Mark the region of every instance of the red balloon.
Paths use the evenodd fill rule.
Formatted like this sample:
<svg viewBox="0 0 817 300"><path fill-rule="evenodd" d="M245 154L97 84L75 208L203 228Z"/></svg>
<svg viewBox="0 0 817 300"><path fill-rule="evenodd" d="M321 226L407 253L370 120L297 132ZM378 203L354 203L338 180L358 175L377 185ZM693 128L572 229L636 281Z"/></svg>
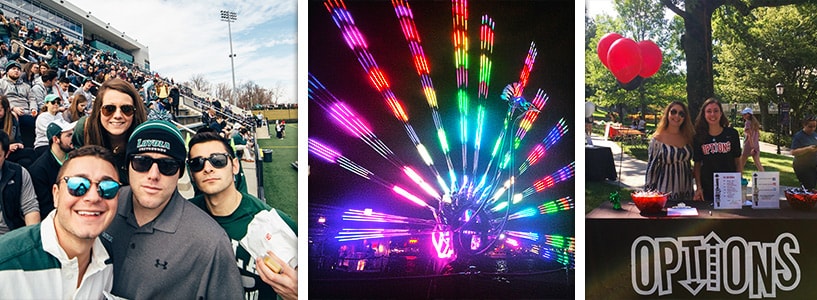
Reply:
<svg viewBox="0 0 817 300"><path fill-rule="evenodd" d="M650 77L656 73L660 69L662 62L662 53L659 47L653 42L649 40L639 41L638 44L639 48L642 59L642 67L639 76L646 78Z"/></svg>
<svg viewBox="0 0 817 300"><path fill-rule="evenodd" d="M599 58L605 67L609 68L607 60L607 55L610 47L612 43L623 37L616 33L612 32L604 35L599 41L597 47L597 54Z"/></svg>
<svg viewBox="0 0 817 300"><path fill-rule="evenodd" d="M622 38L615 41L611 46L608 52L608 68L619 81L627 83L631 81L638 75L642 67L642 60L638 44L630 38Z"/></svg>

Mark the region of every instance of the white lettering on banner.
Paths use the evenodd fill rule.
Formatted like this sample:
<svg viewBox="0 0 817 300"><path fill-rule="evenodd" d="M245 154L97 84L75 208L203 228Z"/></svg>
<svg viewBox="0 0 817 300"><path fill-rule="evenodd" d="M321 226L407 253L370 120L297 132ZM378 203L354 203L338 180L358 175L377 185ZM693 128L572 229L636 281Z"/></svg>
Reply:
<svg viewBox="0 0 817 300"><path fill-rule="evenodd" d="M799 241L792 233L781 233L774 242L767 243L752 241L736 236L723 240L713 231L706 236L668 237L658 237L640 236L631 244L631 278L633 290L640 295L673 295L673 285L676 281L694 296L705 289L709 292L725 292L734 296L748 292L750 299L775 298L777 290L791 291L799 285L801 272L794 255L800 253Z"/></svg>

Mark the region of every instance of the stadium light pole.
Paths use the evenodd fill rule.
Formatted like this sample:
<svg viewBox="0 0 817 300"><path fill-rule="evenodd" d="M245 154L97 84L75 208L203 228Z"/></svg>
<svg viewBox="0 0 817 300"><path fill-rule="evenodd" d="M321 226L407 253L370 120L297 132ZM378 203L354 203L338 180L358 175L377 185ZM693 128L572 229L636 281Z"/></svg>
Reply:
<svg viewBox="0 0 817 300"><path fill-rule="evenodd" d="M231 60L232 82L231 99L232 97L232 105L236 108L235 89L236 89L235 80L234 57L236 56L233 52L231 33L231 23L236 21L237 17L236 13L232 11L222 10L220 12L221 17L221 21L224 21L228 23L228 28L230 48L230 52L229 56Z"/></svg>

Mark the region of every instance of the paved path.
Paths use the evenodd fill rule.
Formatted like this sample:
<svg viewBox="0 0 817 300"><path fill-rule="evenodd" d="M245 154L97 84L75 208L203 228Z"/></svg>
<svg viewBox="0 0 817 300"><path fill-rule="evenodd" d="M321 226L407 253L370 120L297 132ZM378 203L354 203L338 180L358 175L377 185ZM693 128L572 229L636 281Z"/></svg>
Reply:
<svg viewBox="0 0 817 300"><path fill-rule="evenodd" d="M617 181L605 181L608 183L618 185L630 189L642 189L645 181L645 177L647 162L635 158L627 154L622 154L621 148L619 142L610 141L601 136L593 135L592 140L593 145L609 147L613 153L614 163L619 180ZM776 146L772 144L760 142L761 152L776 153ZM781 155L791 156L791 150L787 147L781 147ZM785 199L783 192L790 187L781 186L780 195L781 199Z"/></svg>

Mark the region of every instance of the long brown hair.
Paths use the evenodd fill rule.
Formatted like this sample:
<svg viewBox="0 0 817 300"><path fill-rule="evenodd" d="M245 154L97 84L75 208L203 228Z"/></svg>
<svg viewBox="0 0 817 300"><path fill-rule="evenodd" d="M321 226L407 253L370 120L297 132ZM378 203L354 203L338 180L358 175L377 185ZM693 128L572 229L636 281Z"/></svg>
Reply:
<svg viewBox="0 0 817 300"><path fill-rule="evenodd" d="M15 116L11 113L9 99L4 95L0 95L0 107L1 105L4 112L4 116L0 122L2 123L3 131L9 135L9 139L13 142L14 138L15 138L12 133L13 125L13 119Z"/></svg>
<svg viewBox="0 0 817 300"><path fill-rule="evenodd" d="M759 121L755 118L754 114L749 113L749 120L751 129L755 131L759 131L760 129L760 125Z"/></svg>
<svg viewBox="0 0 817 300"><path fill-rule="evenodd" d="M74 95L73 98L74 98L68 110L69 110L71 120L68 122L73 122L78 120L80 118L85 115L84 110L79 110L79 103L88 103L88 99L82 94L80 93Z"/></svg>
<svg viewBox="0 0 817 300"><path fill-rule="evenodd" d="M678 101L674 101L669 104L665 108L662 116L656 128L655 135L658 135L669 127L669 122L668 118L670 113L671 108L676 105L681 107L683 112L685 116L679 130L684 139L687 143L691 143L693 137L695 133L692 123L690 113L685 103Z"/></svg>
<svg viewBox="0 0 817 300"><path fill-rule="evenodd" d="M696 137L705 137L709 132L709 125L705 119L705 110L707 106L713 103L717 105L721 113L719 121L720 126L724 128L729 127L729 122L724 113L721 103L716 98L712 97L706 100L701 107L701 108L695 121L695 127Z"/></svg>
<svg viewBox="0 0 817 300"><path fill-rule="evenodd" d="M101 123L101 109L104 97L107 91L112 90L118 91L127 94L132 99L135 109L132 122L125 134L126 138L130 136L134 130L136 126L146 121L147 117L146 110L139 94L133 86L133 85L121 79L112 79L103 83L99 89L97 99L94 101L92 111L85 122L84 139L84 145L101 145L107 148L111 147L110 143L106 137L107 133Z"/></svg>

